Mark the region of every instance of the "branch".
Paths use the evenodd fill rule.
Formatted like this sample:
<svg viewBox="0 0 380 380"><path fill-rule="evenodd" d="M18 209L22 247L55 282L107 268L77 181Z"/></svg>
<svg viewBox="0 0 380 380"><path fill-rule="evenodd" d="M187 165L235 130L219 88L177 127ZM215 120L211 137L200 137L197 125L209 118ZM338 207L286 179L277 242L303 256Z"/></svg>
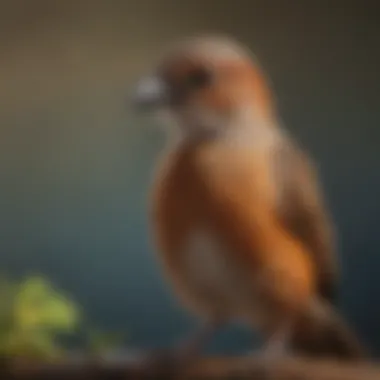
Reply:
<svg viewBox="0 0 380 380"><path fill-rule="evenodd" d="M275 380L380 380L380 367L369 363L355 364L321 361L314 361L297 358L289 358L277 361L265 368L262 362L258 359L251 359L235 357L210 357L202 359L181 374L174 376L161 376L157 373L151 373L149 377L146 368L141 360L121 360L117 361L81 359L50 363L30 362L15 360L2 360L0 364L0 380L115 380L156 379L191 380L195 379L204 380L243 379L262 380L266 379Z"/></svg>

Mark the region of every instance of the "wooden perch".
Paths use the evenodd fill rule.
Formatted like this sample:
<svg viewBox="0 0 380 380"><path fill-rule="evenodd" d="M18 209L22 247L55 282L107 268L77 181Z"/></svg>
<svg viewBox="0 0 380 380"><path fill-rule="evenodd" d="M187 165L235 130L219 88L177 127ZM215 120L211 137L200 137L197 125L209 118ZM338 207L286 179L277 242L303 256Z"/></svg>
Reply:
<svg viewBox="0 0 380 380"><path fill-rule="evenodd" d="M202 359L181 374L174 376L159 376L155 373L148 376L141 361L137 360L119 360L118 362L106 360L95 360L83 359L74 361L70 360L57 363L24 362L13 360L3 360L0 365L0 380L7 380L128 380L159 379L187 380L194 379L204 380L221 379L236 380L243 379L264 380L268 379L273 380L380 380L380 367L373 364L347 364L322 361L308 361L296 358L290 358L275 362L264 371L263 363L256 359L224 357L211 357Z"/></svg>

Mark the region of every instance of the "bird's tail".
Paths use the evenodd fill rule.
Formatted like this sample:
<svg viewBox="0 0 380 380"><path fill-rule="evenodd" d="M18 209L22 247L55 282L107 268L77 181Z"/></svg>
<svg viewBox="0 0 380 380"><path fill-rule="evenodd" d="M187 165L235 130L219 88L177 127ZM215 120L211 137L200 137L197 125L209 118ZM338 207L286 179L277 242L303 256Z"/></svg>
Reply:
<svg viewBox="0 0 380 380"><path fill-rule="evenodd" d="M351 329L344 320L332 306L326 302L318 299L313 301L308 309L301 318L295 329L293 338L291 344L292 348L297 354L315 357L325 357L351 361L364 360L367 358L367 353L364 347Z"/></svg>

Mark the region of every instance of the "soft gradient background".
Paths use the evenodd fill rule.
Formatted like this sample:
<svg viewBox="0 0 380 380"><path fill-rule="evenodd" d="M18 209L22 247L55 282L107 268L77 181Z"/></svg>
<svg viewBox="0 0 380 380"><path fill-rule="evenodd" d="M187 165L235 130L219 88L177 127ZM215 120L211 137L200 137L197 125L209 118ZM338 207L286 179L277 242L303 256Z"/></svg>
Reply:
<svg viewBox="0 0 380 380"><path fill-rule="evenodd" d="M319 162L328 200L340 233L340 253L342 265L341 306L345 314L375 351L380 352L380 235L379 231L380 157L380 19L374 1L284 1L280 0L222 1L165 1L161 0L117 1L8 1L0 0L0 206L0 246L1 268L16 274L38 271L46 274L83 304L93 321L105 328L127 330L132 345L143 346L165 345L193 326L193 321L179 306L162 280L150 242L146 211L146 195L155 158L163 142L163 137L152 121L139 119L128 110L128 94L136 78L145 72L160 49L179 37L207 31L228 33L251 45L272 79L283 121ZM231 329L220 335L212 346L228 351L246 348L251 339L246 331Z"/></svg>

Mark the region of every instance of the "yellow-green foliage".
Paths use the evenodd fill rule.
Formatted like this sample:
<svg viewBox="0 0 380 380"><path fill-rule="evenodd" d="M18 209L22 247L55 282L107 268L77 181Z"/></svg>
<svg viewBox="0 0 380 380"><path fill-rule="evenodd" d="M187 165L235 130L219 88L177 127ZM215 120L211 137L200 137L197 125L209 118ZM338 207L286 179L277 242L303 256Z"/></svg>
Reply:
<svg viewBox="0 0 380 380"><path fill-rule="evenodd" d="M18 282L13 282L4 277L0 278L0 355L11 355L41 357L53 357L59 355L61 351L57 339L58 335L64 333L72 333L78 325L79 319L79 313L76 305L64 295L53 287L49 281L39 276L33 276Z"/></svg>
<svg viewBox="0 0 380 380"><path fill-rule="evenodd" d="M100 354L116 348L121 346L124 339L124 335L120 333L115 332L111 333L109 332L105 332L95 329L87 329L87 347L88 351L94 354Z"/></svg>

